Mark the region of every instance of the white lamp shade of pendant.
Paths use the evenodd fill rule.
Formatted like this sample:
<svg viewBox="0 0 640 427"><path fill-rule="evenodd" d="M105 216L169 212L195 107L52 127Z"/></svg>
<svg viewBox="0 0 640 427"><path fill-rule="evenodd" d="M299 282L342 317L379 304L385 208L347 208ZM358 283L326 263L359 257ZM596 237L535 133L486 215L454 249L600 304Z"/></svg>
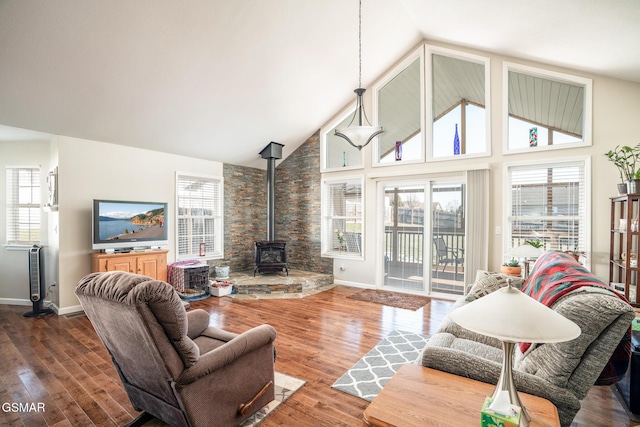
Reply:
<svg viewBox="0 0 640 427"><path fill-rule="evenodd" d="M519 342L544 343L569 341L581 335L581 329L577 324L511 286L507 286L469 303L452 311L451 316L452 320L468 330L505 341L514 343Z"/></svg>
<svg viewBox="0 0 640 427"><path fill-rule="evenodd" d="M340 136L348 140L357 147L361 147L365 146L376 136L383 132L383 129L380 127L368 126L352 126L342 129L336 129L336 135Z"/></svg>

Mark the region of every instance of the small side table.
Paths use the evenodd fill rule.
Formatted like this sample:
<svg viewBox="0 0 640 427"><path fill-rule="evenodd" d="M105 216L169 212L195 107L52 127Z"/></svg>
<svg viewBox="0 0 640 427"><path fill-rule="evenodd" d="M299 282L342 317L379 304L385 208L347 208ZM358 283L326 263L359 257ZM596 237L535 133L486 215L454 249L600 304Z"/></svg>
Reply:
<svg viewBox="0 0 640 427"><path fill-rule="evenodd" d="M615 385L619 392L624 404L629 412L640 415L640 331L633 330L632 333L632 350L630 363L625 377Z"/></svg>
<svg viewBox="0 0 640 427"><path fill-rule="evenodd" d="M480 411L486 397L493 393L496 386L421 366L408 364L401 367L363 413L363 427L417 427L450 425L471 426L480 424ZM531 418L530 427L545 426L560 427L557 409L551 402L543 398L523 393L518 393Z"/></svg>

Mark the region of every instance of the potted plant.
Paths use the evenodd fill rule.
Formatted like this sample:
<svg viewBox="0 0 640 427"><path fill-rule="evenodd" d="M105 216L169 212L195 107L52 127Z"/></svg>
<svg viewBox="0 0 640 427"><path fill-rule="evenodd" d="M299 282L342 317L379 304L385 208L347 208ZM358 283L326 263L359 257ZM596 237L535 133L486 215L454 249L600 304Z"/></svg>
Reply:
<svg viewBox="0 0 640 427"><path fill-rule="evenodd" d="M534 247L539 249L543 249L544 245L540 240L526 240L525 243L530 245Z"/></svg>
<svg viewBox="0 0 640 427"><path fill-rule="evenodd" d="M633 194L637 193L640 188L640 170L637 169L640 164L640 144L635 145L634 147L617 145L614 150L609 150L605 155L618 169L621 182L618 186L618 190L620 194L628 193ZM624 185L626 182L626 189Z"/></svg>
<svg viewBox="0 0 640 427"><path fill-rule="evenodd" d="M520 276L521 274L521 267L518 260L514 258L509 261L505 263L501 266L501 273L506 274L512 276Z"/></svg>

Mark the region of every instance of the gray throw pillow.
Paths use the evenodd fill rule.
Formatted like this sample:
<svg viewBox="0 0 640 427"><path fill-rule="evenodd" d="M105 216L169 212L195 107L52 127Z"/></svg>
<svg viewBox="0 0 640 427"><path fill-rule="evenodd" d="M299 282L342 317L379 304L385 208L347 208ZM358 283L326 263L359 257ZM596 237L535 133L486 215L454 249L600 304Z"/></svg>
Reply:
<svg viewBox="0 0 640 427"><path fill-rule="evenodd" d="M510 278L514 287L521 289L524 282L524 278L509 276L504 274L479 270L477 273L475 281L468 293L465 300L469 302L482 297L503 287L507 286L507 279Z"/></svg>

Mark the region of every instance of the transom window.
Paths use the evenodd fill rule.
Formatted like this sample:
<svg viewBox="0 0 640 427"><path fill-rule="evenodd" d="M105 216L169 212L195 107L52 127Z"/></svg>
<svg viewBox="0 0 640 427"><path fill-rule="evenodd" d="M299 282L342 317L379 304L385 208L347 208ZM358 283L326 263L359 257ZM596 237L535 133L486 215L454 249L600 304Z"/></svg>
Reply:
<svg viewBox="0 0 640 427"><path fill-rule="evenodd" d="M506 85L504 91L505 101L505 109L508 113L506 135L507 151L542 150L572 146L590 145L591 135L591 80L515 64L506 63L504 74Z"/></svg>
<svg viewBox="0 0 640 427"><path fill-rule="evenodd" d="M462 54L446 49L433 49L431 56L431 95L432 147L431 154L434 159L470 155L485 155L489 153L489 89L488 58Z"/></svg>
<svg viewBox="0 0 640 427"><path fill-rule="evenodd" d="M424 145L422 111L423 95L421 54L412 58L408 64L404 63L399 66L400 71L392 74L392 78L383 82L380 88L373 93L377 98L377 111L373 119L383 127L385 132L377 137L375 164L393 164L420 161L424 159Z"/></svg>
<svg viewBox="0 0 640 427"><path fill-rule="evenodd" d="M354 147L342 138L335 135L335 130L346 128L351 121L354 111L354 106L342 113L339 119L331 123L327 127L322 129L320 137L322 150L321 158L322 169L327 170L363 168L363 155L361 151Z"/></svg>

